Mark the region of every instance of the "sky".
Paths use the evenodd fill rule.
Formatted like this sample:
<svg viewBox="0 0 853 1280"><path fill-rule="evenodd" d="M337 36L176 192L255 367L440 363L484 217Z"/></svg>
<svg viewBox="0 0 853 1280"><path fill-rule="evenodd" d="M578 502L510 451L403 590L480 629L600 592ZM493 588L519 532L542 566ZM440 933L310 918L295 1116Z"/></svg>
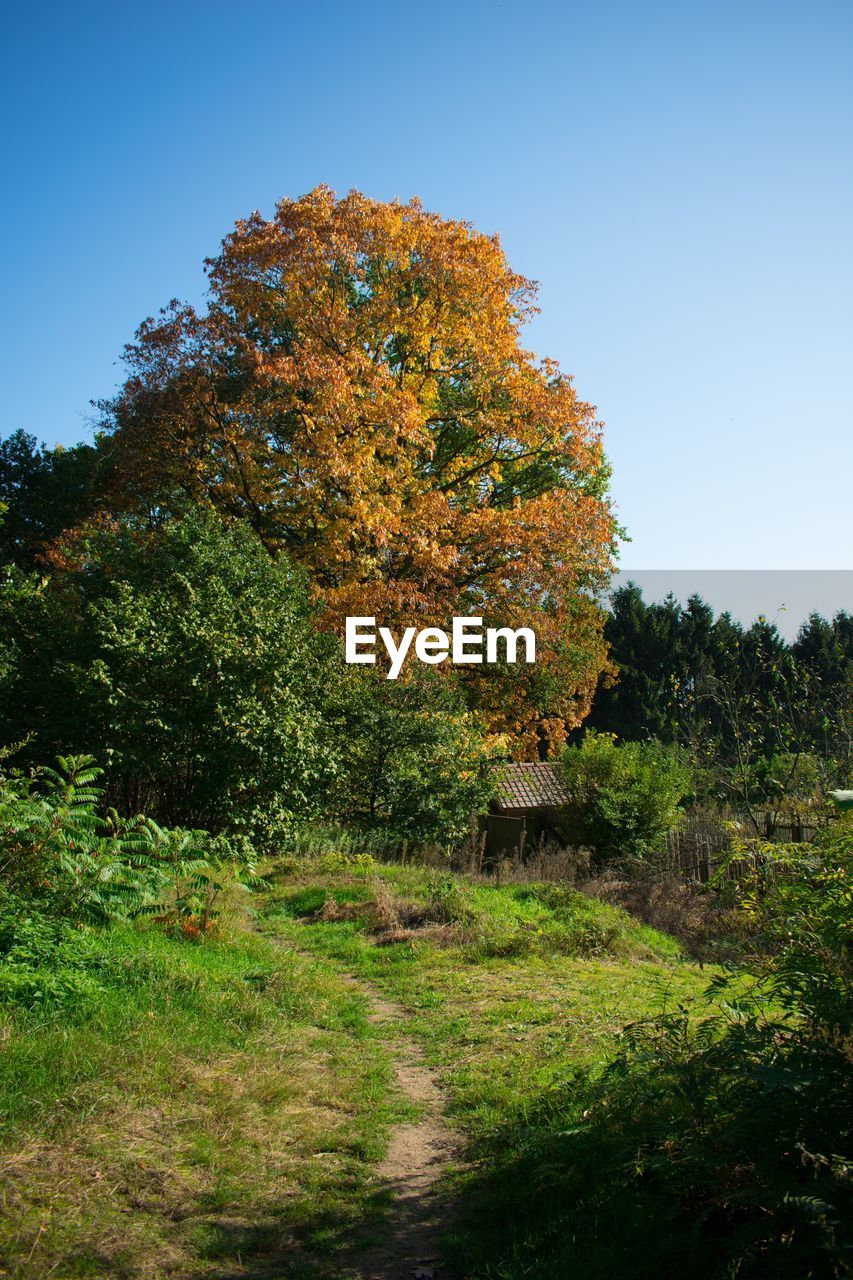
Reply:
<svg viewBox="0 0 853 1280"><path fill-rule="evenodd" d="M21 426L51 446L91 437L94 400L110 395L121 377L120 354L139 322L175 296L201 303L206 288L202 264L238 218L325 182L342 194L354 187L378 199L421 197L427 207L499 233L513 268L540 282L540 314L527 331L527 345L558 360L603 419L618 515L630 538L620 555L626 570L850 570L853 477L853 250L853 6L846 0L643 3L435 3L428 5L153 0L144 6L84 3L7 7L2 26L4 305L0 314L1 436Z"/></svg>

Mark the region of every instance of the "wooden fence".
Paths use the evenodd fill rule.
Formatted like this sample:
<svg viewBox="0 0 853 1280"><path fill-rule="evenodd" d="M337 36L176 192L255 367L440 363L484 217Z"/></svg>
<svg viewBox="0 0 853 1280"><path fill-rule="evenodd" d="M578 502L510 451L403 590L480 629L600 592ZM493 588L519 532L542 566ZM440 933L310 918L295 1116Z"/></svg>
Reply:
<svg viewBox="0 0 853 1280"><path fill-rule="evenodd" d="M728 811L717 813L688 814L682 826L667 835L666 861L669 869L689 880L705 883L715 874L719 873L726 863L733 836L732 824L736 824L737 829L746 838L757 836L780 843L799 843L811 841L819 829L818 825L797 820L781 823L771 811L755 811L752 815ZM732 862L722 871L725 878L735 878L743 869L742 863Z"/></svg>

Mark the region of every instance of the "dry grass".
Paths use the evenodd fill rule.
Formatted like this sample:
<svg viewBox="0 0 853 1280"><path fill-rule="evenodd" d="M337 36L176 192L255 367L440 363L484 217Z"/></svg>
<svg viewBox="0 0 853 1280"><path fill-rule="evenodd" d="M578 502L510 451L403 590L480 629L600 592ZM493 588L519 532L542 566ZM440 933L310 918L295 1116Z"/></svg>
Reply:
<svg viewBox="0 0 853 1280"><path fill-rule="evenodd" d="M737 913L725 906L716 894L673 874L624 877L611 871L583 881L577 886L584 892L602 901L619 906L644 923L677 938L687 953L696 958L713 960L725 958L742 944L742 922Z"/></svg>
<svg viewBox="0 0 853 1280"><path fill-rule="evenodd" d="M437 898L427 902L418 902L396 895L385 880L377 877L372 885L373 897L364 902L342 902L330 895L325 900L322 907L310 918L316 922L338 923L356 920L362 922L373 943L379 947L419 939L440 947L457 945L466 940L466 931L462 922L451 917L446 904Z"/></svg>
<svg viewBox="0 0 853 1280"><path fill-rule="evenodd" d="M58 1134L52 1141L33 1141L4 1156L2 1210L13 1230L7 1237L7 1274L17 1277L86 1275L136 1277L208 1275L207 1253L228 1252L228 1239L241 1239L266 1251L289 1249L313 1188L321 1197L327 1179L351 1184L359 1176L361 1138L352 1126L353 1090L346 1087L340 1037L306 1031L297 1036L271 1036L249 1054L237 1053L215 1062L175 1061L174 1092L154 1105L127 1102Z"/></svg>

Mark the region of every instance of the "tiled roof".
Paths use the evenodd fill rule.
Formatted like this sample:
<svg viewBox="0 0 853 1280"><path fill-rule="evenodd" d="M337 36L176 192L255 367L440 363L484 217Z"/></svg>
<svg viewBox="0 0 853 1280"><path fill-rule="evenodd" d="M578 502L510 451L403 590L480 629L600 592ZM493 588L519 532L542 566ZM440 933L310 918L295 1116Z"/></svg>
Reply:
<svg viewBox="0 0 853 1280"><path fill-rule="evenodd" d="M515 763L497 766L498 784L497 804L503 809L524 809L560 805L567 803L569 796L554 766L547 763Z"/></svg>

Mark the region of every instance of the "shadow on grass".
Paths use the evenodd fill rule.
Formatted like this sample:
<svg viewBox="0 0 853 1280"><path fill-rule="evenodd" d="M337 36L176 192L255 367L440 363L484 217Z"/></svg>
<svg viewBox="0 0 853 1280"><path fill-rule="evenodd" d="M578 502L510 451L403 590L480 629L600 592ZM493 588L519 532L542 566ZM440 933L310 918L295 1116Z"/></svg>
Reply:
<svg viewBox="0 0 853 1280"><path fill-rule="evenodd" d="M678 1013L637 1028L629 1045L603 1076L582 1073L483 1140L470 1171L457 1182L458 1220L449 1254L466 1280L659 1280L663 1276L708 1280L837 1280L849 1274L853 1247L853 1181L850 1177L853 1079L845 1046L790 1033L780 1037L778 1025L755 1021L732 1025L724 1035L688 1030L687 1020Z"/></svg>
<svg viewBox="0 0 853 1280"><path fill-rule="evenodd" d="M584 1119L578 1112L579 1094L543 1099L535 1109L516 1116L479 1143L469 1167L454 1174L445 1186L437 1233L443 1262L394 1249L395 1205L386 1189L314 1211L287 1202L261 1220L229 1214L198 1220L191 1230L196 1261L191 1275L208 1280L409 1280L420 1274L443 1280L644 1280L669 1276L703 1280L804 1280L834 1280L843 1275L846 1233L841 1229L850 1192L831 1186L827 1170L815 1171L793 1154L785 1135L797 1129L772 1101L715 1121L713 1102L697 1112L691 1124L673 1079L652 1074Z"/></svg>
<svg viewBox="0 0 853 1280"><path fill-rule="evenodd" d="M301 1212L295 1215L290 1205L279 1218L270 1215L264 1222L225 1216L196 1225L194 1247L208 1265L198 1273L210 1280L332 1280L369 1275L371 1280L411 1280L417 1265L408 1257L376 1261L376 1254L387 1240L394 1208L389 1191L383 1188L361 1204L357 1213L341 1207L325 1208L313 1214ZM456 1271L442 1267L436 1274L437 1280L454 1280ZM362 1272L362 1263L370 1257L369 1271Z"/></svg>

